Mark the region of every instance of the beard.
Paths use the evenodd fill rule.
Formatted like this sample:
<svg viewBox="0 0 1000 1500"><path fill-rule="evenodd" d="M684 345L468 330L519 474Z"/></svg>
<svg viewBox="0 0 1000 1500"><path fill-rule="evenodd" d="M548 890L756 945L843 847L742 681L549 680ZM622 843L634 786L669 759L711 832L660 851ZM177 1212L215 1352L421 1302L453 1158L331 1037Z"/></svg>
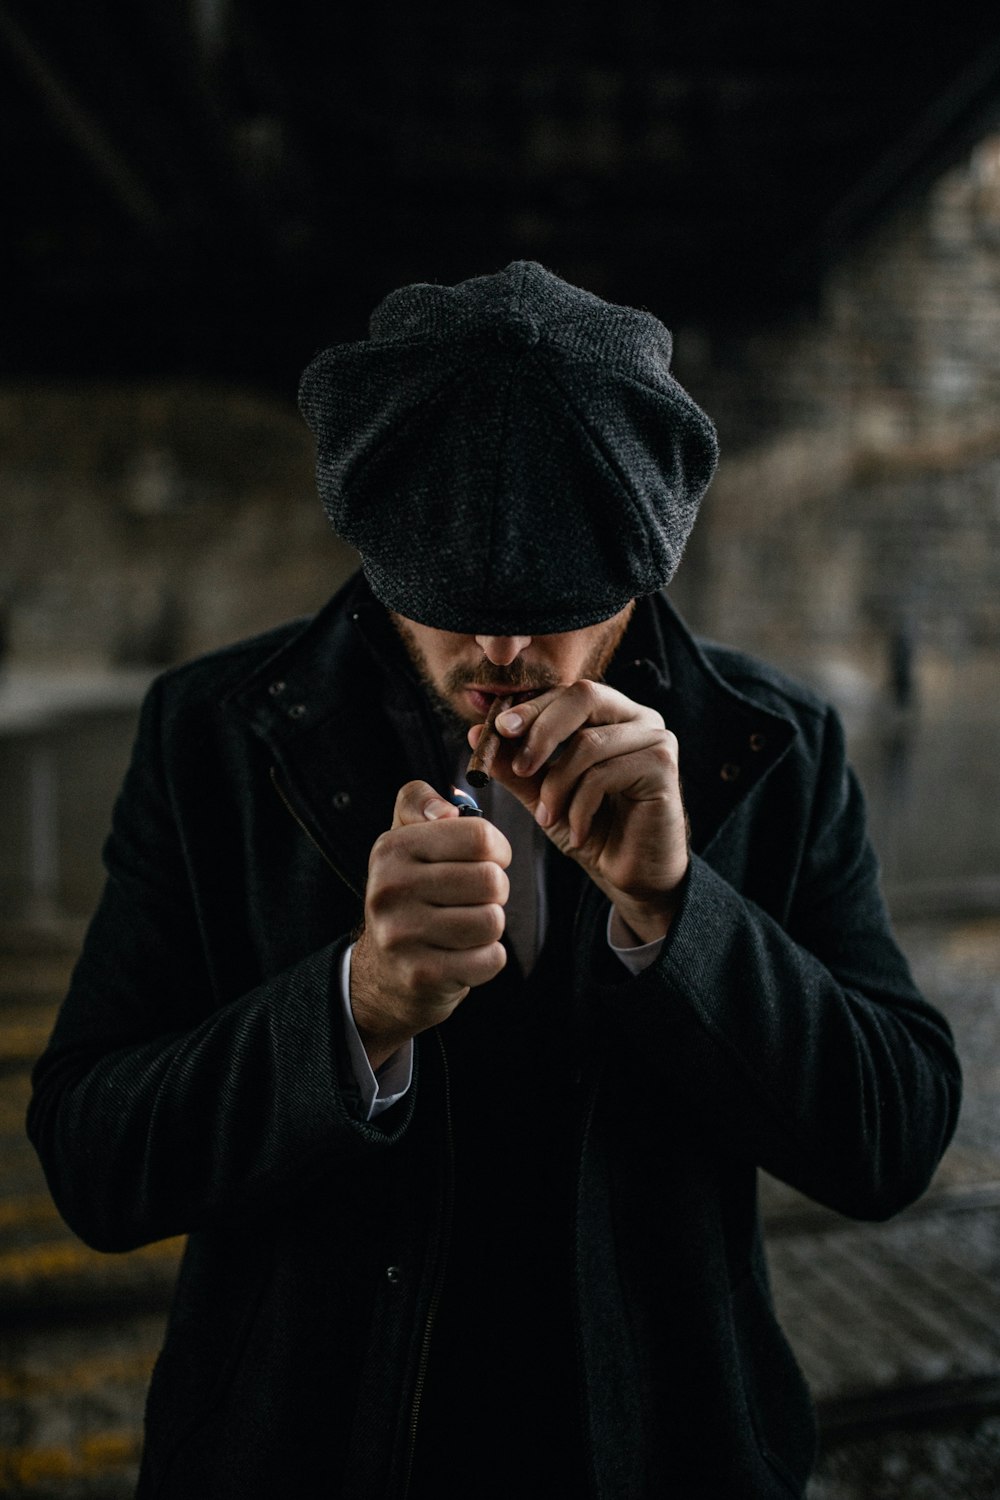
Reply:
<svg viewBox="0 0 1000 1500"><path fill-rule="evenodd" d="M483 654L474 663L457 665L445 671L439 679L435 679L425 656L405 618L391 613L391 618L423 687L446 740L465 745L467 729L480 720L463 717L454 705L454 699L473 682L499 693L540 692L562 685L557 673L541 664L525 663L520 656L507 666L494 664ZM604 623L605 628L594 637L591 648L578 675L580 679L601 681L612 661L632 616L635 600L623 612Z"/></svg>

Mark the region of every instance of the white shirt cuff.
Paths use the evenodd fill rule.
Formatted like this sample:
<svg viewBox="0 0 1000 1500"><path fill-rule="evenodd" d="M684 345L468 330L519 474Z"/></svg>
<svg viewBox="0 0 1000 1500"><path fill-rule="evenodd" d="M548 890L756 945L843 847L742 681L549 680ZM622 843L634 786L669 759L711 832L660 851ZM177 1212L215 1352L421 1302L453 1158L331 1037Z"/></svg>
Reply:
<svg viewBox="0 0 1000 1500"><path fill-rule="evenodd" d="M632 974L638 974L651 965L659 955L664 939L660 938L644 944L635 945L634 936L617 913L616 908L612 905L609 910L607 925L607 942L618 958Z"/></svg>
<svg viewBox="0 0 1000 1500"><path fill-rule="evenodd" d="M348 1050L353 1072L359 1088L366 1119L370 1121L389 1108L405 1095L412 1083L413 1045L412 1038L404 1044L382 1064L377 1074L373 1071L356 1027L350 1002L350 968L354 944L346 949L341 962L340 983Z"/></svg>

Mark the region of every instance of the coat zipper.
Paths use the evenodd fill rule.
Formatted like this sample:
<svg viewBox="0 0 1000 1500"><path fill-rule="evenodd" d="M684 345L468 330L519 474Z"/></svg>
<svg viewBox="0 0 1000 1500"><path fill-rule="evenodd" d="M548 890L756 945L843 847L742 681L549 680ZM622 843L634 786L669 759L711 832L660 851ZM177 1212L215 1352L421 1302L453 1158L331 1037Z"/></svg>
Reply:
<svg viewBox="0 0 1000 1500"><path fill-rule="evenodd" d="M434 1032L440 1047L444 1082L446 1157L445 1195L436 1274L425 1321L411 1405L408 1431L406 1465L400 1500L405 1500L409 1493L413 1473L418 1425L429 1359L433 1331L444 1286L451 1235L454 1205L454 1143L452 1125L450 1082L446 1050L439 1029Z"/></svg>
<svg viewBox="0 0 1000 1500"><path fill-rule="evenodd" d="M300 816L288 798L278 778L277 767L272 765L269 771L270 780L281 801L296 823L316 849L324 861L345 885L359 900L364 901L364 893L359 891L332 859L327 851Z"/></svg>

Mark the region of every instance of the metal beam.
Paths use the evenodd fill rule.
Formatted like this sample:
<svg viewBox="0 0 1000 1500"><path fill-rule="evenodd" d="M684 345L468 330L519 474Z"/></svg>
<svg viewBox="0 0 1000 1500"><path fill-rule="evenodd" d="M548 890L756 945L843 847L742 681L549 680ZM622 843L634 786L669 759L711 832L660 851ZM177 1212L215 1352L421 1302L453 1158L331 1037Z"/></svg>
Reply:
<svg viewBox="0 0 1000 1500"><path fill-rule="evenodd" d="M0 4L0 38L40 96L52 116L65 130L70 139L127 213L147 234L161 234L166 224L165 217L154 197L132 170L105 131L62 82L34 43L4 7Z"/></svg>

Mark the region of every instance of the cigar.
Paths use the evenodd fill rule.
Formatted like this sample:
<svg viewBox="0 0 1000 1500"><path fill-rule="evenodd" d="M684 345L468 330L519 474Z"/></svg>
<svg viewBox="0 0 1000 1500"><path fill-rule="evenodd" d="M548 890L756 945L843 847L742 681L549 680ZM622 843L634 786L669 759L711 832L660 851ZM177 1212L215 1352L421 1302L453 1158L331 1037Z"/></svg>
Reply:
<svg viewBox="0 0 1000 1500"><path fill-rule="evenodd" d="M489 710L479 742L469 761L466 773L466 779L470 785L479 788L487 785L491 778L492 768L502 741L495 727L495 721L497 716L513 705L513 697L496 697Z"/></svg>

